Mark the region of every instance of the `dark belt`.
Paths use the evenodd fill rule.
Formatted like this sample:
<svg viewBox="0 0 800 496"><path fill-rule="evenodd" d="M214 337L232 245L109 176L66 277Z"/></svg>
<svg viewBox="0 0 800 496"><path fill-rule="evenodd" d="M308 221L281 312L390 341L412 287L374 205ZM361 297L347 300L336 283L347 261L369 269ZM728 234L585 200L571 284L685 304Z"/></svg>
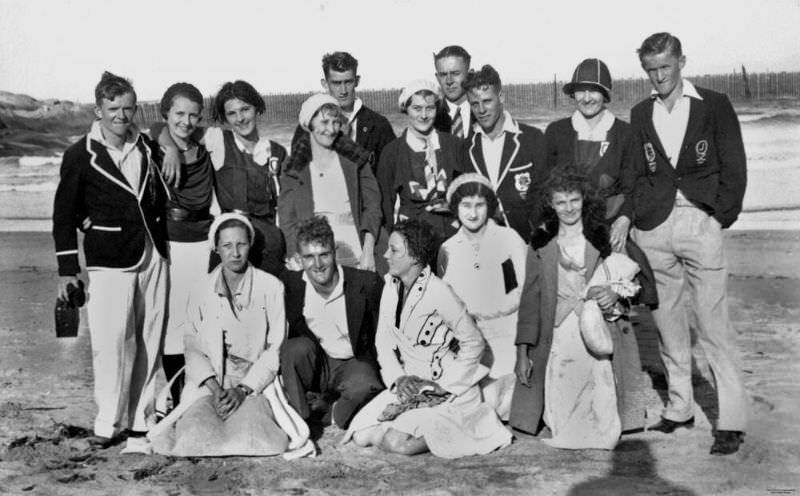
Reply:
<svg viewBox="0 0 800 496"><path fill-rule="evenodd" d="M274 224L275 220L274 214L269 214L259 215L253 214L249 212L238 209L231 209L229 210L224 210L224 213L234 213L242 215L246 217L251 220L256 220L260 221Z"/></svg>
<svg viewBox="0 0 800 496"><path fill-rule="evenodd" d="M166 218L171 221L178 222L196 222L210 219L210 214L208 209L197 211L186 209L179 207L171 207L166 209Z"/></svg>

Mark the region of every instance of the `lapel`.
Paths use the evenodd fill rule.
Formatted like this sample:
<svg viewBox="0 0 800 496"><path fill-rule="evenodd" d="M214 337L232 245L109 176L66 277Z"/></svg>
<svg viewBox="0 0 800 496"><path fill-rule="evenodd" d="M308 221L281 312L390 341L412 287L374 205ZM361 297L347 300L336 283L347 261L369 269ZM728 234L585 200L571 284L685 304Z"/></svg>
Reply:
<svg viewBox="0 0 800 496"><path fill-rule="evenodd" d="M553 296L557 294L557 274L559 259L559 249L557 241L557 237L553 237L553 239L546 245L539 250L542 261L542 268L543 288L553 288L552 294Z"/></svg>
<svg viewBox="0 0 800 496"><path fill-rule="evenodd" d="M310 218L314 216L313 207L313 198L310 171L310 166L307 165L298 170L287 171L287 175L293 176L299 185L298 189L304 192L301 194L293 195L297 217L301 219Z"/></svg>
<svg viewBox="0 0 800 496"><path fill-rule="evenodd" d="M690 113L689 118L681 147L676 169L685 167L684 161L682 160L684 153L689 146L690 143L694 141L694 137L701 132L705 118L705 106L703 102L695 98L690 98Z"/></svg>
<svg viewBox="0 0 800 496"><path fill-rule="evenodd" d="M140 175L139 173L140 182L138 186L138 193L137 197L140 202L145 191L146 187L150 180L151 167L149 165L151 162L151 155L150 148L146 146L140 137L135 145L139 150L142 158L140 165Z"/></svg>
<svg viewBox="0 0 800 496"><path fill-rule="evenodd" d="M508 132L506 132L504 144L501 156L499 175L497 183L498 185L502 184L507 174L510 167L517 155L520 147L519 134Z"/></svg>
<svg viewBox="0 0 800 496"><path fill-rule="evenodd" d="M135 144L141 156L139 180L139 184L135 186L129 184L120 170L116 165L103 145L90 138L87 135L87 151L90 156L90 164L94 169L107 179L121 188L135 196L140 202L145 190L145 185L149 182L151 154L150 148L145 145L140 136Z"/></svg>
<svg viewBox="0 0 800 496"><path fill-rule="evenodd" d="M353 162L339 154L339 160L342 168L347 190L351 212L356 223L358 225L360 219L359 210L359 187L358 166Z"/></svg>
<svg viewBox="0 0 800 496"><path fill-rule="evenodd" d="M586 241L585 256L585 267L586 265L585 281L588 283L597 268L599 261L600 263L599 255L599 251L588 241Z"/></svg>
<svg viewBox="0 0 800 496"><path fill-rule="evenodd" d="M653 124L653 111L655 103L655 100L651 98L646 107L646 117L644 125L645 133L645 142L650 142L653 146L655 151L662 156L665 161L669 164L669 159L665 151Z"/></svg>
<svg viewBox="0 0 800 496"><path fill-rule="evenodd" d="M291 325L298 317L302 317L303 313L305 297L306 284L302 277L302 271L298 272L290 272L285 279L285 283L287 288L286 295L289 296L285 299L287 322Z"/></svg>
<svg viewBox="0 0 800 496"><path fill-rule="evenodd" d="M471 140L471 145L469 149L469 155L475 171L488 178L488 172L486 167L482 150L482 133L474 133Z"/></svg>
<svg viewBox="0 0 800 496"><path fill-rule="evenodd" d="M365 301L362 285L349 276L349 275L343 266L342 274L344 279L344 292L348 331L354 355L359 351L358 347L359 335L361 330L364 313Z"/></svg>

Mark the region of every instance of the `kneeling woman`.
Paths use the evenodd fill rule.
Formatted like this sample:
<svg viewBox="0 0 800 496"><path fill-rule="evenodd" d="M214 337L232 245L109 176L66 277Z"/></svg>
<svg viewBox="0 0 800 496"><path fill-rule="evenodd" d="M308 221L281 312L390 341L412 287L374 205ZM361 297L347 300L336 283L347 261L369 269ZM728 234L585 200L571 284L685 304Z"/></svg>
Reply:
<svg viewBox="0 0 800 496"><path fill-rule="evenodd" d="M274 277L253 267L248 261L248 253L254 237L254 228L245 216L229 212L218 217L211 226L209 237L221 259L221 264L204 279L191 293L187 311L188 317L184 337L187 381L181 405L150 432L154 452L179 456L276 455L306 442L307 426L280 401L275 401L275 387L262 394L273 382L279 369L279 351L286 333L282 282ZM293 418L292 425L298 425L301 429L287 428L286 416Z"/></svg>
<svg viewBox="0 0 800 496"><path fill-rule="evenodd" d="M482 401L478 383L489 371L479 363L485 346L479 330L462 303L449 286L431 272L429 264L435 253L435 234L427 222L408 220L396 224L390 238L386 257L389 268L381 302L376 344L383 382L391 388L376 397L357 414L344 438L345 442L351 438L359 446L376 446L387 451L410 455L430 451L437 456L451 458L487 453L511 443L511 434L501 423L493 409ZM457 341L458 352L453 351Z"/></svg>
<svg viewBox="0 0 800 496"><path fill-rule="evenodd" d="M549 428L553 437L543 441L554 447L572 449L614 449L623 428L620 416L628 416L626 408L638 408L642 417L645 412L623 396L634 391L623 391L624 382L615 380L615 375L640 366L637 354L632 361L619 345L618 322L603 324L609 347L602 351L593 346L591 327L586 325L585 313L596 304L606 317L618 312L618 295L606 284L593 284L598 278L595 272L602 274L621 263L634 266L629 278L637 271L636 265L623 255L612 252L607 228L603 225L603 201L593 195L584 175L571 168L557 168L552 172L542 192L548 201L544 214L545 226L534 233L526 262L526 275L520 303L517 331L516 385L511 406L510 423L514 428L536 434L542 420Z"/></svg>

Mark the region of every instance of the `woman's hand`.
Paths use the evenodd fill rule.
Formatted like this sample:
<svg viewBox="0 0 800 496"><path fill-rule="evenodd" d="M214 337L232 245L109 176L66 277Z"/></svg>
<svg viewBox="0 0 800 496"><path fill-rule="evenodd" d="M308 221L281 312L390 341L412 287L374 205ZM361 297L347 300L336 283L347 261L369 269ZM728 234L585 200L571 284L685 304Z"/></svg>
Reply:
<svg viewBox="0 0 800 496"><path fill-rule="evenodd" d="M624 251L626 241L628 236L630 225L630 220L627 216L621 215L612 223L610 235L610 243L613 250L620 253Z"/></svg>
<svg viewBox="0 0 800 496"><path fill-rule="evenodd" d="M285 264L287 270L294 271L302 271L303 267L302 260L298 252L294 254L294 255L288 258Z"/></svg>
<svg viewBox="0 0 800 496"><path fill-rule="evenodd" d="M162 146L162 150L164 151L164 156L162 160L162 166L161 170L162 176L166 182L174 187L178 187L181 179L181 161L180 152L177 147L171 146Z"/></svg>
<svg viewBox="0 0 800 496"><path fill-rule="evenodd" d="M601 310L605 313L611 310L617 301L619 297L609 286L592 286L587 291L587 297L596 300Z"/></svg>
<svg viewBox="0 0 800 496"><path fill-rule="evenodd" d="M522 344L517 346L517 356L515 368L515 373L517 378L521 384L527 387L530 387L533 379L533 362L528 356L528 345Z"/></svg>
<svg viewBox="0 0 800 496"><path fill-rule="evenodd" d="M220 395L215 396L215 406L218 416L224 420L236 411L244 401L246 397L246 393L240 388L236 387L222 390Z"/></svg>
<svg viewBox="0 0 800 496"><path fill-rule="evenodd" d="M419 392L419 384L424 380L419 377L411 375L413 376L400 376L395 382L396 393L402 401L415 395Z"/></svg>

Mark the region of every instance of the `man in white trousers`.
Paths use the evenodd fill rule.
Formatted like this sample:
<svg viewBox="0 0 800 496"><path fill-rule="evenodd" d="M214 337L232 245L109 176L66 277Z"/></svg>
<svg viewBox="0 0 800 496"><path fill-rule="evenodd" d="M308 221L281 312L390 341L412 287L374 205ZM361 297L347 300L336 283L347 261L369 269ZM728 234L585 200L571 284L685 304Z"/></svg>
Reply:
<svg viewBox="0 0 800 496"><path fill-rule="evenodd" d="M98 411L90 444L105 449L122 435L128 435L128 442L122 453L149 453L149 446L145 435L154 418L154 378L160 363L159 349L162 336L168 277L166 232L162 206L169 194L153 159L155 146L135 128L132 120L136 110L136 94L129 80L105 72L95 89L97 119L83 138L65 151L60 171L60 180L54 199L53 230L60 279L58 286L59 298L66 299L69 284L78 285L79 262L77 229L86 231L83 244L89 280L88 315L93 360L94 394Z"/></svg>

